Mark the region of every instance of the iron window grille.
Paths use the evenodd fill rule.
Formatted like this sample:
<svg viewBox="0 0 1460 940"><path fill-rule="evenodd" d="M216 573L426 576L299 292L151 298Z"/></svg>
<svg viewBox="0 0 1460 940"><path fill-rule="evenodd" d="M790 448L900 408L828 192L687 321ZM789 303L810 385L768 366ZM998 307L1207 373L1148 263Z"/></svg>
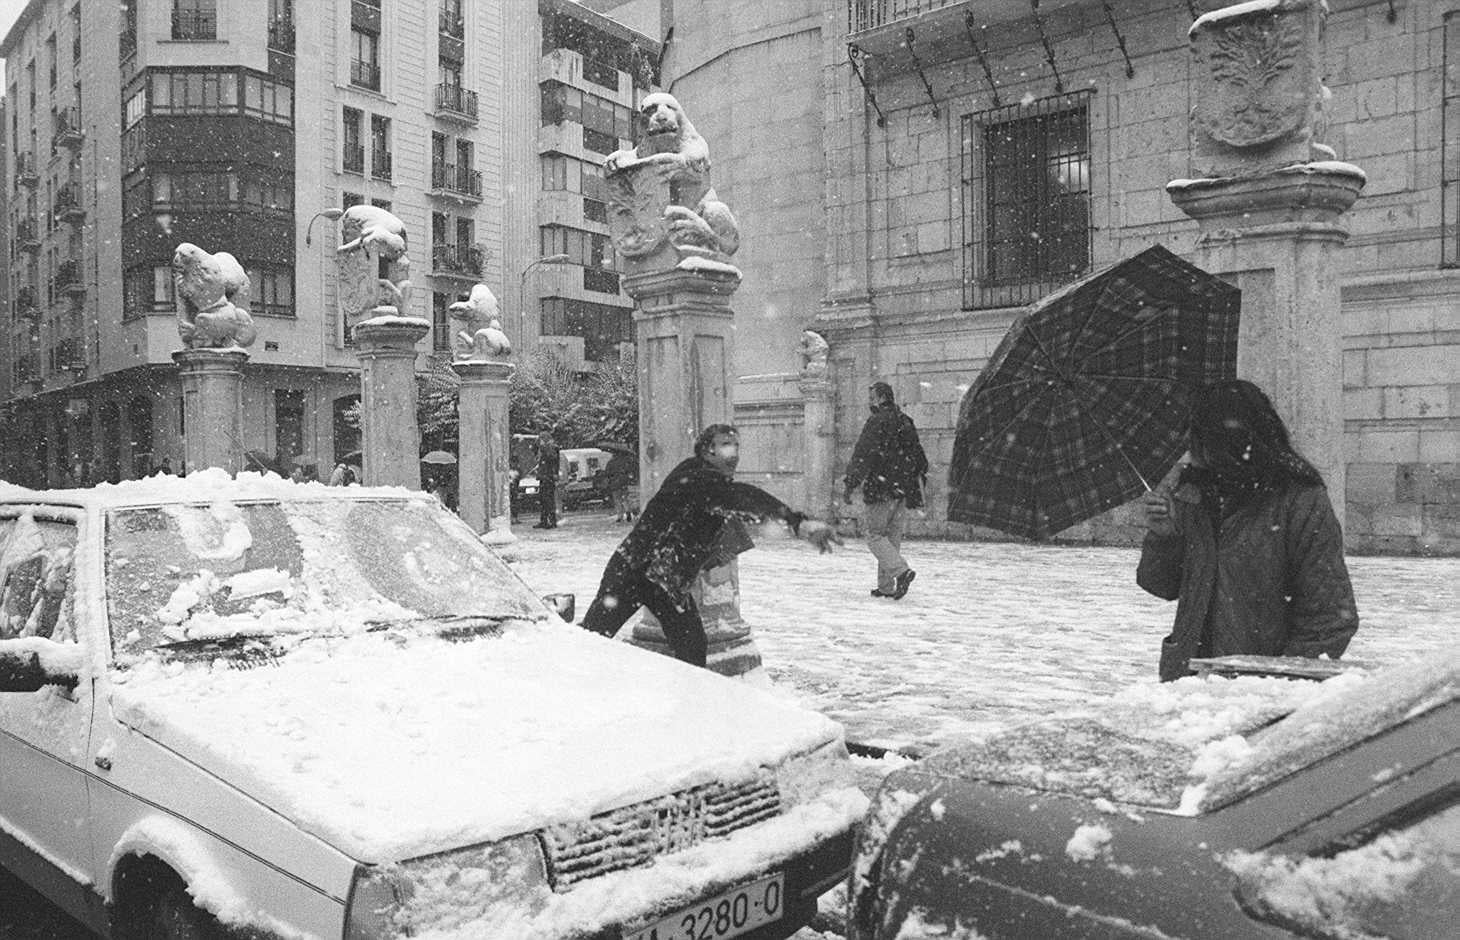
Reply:
<svg viewBox="0 0 1460 940"><path fill-rule="evenodd" d="M171 39L183 41L210 41L217 39L217 15L214 0L175 0L172 16Z"/></svg>
<svg viewBox="0 0 1460 940"><path fill-rule="evenodd" d="M1088 271L1091 261L1091 154L1088 107L1094 92L1088 90L965 115L962 119L964 309L1023 305Z"/></svg>
<svg viewBox="0 0 1460 940"><path fill-rule="evenodd" d="M1460 267L1460 75L1454 71L1455 56L1460 56L1460 11L1451 11L1444 14L1443 25L1443 79L1441 120L1442 126L1442 178L1441 182L1442 234L1441 267Z"/></svg>

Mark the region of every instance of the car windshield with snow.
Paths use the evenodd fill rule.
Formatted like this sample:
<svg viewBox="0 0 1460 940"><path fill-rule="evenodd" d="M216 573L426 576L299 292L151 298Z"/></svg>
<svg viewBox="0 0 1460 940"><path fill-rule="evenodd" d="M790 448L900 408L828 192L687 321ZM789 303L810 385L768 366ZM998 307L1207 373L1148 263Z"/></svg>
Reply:
<svg viewBox="0 0 1460 940"><path fill-rule="evenodd" d="M1279 677L1197 678L1134 686L1095 707L1001 731L976 742L946 749L886 778L865 821L851 880L850 939L883 940L899 937L1160 937L1209 938L1285 936L1430 938L1447 934L1460 894L1460 645L1445 652L1374 673L1355 670L1320 683Z"/></svg>
<svg viewBox="0 0 1460 940"><path fill-rule="evenodd" d="M0 492L0 863L99 934L117 937L593 937L662 940L789 937L812 917L818 896L845 878L854 827L868 804L852 777L840 726L766 691L587 633L563 621L457 518L429 497L399 489L325 486L209 471L84 490Z"/></svg>

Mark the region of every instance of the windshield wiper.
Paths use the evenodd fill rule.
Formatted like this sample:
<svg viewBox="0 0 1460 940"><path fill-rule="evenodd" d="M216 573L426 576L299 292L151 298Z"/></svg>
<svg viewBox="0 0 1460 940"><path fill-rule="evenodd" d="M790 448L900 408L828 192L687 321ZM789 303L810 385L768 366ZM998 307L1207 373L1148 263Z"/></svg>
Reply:
<svg viewBox="0 0 1460 940"><path fill-rule="evenodd" d="M426 625L444 625L466 623L479 623L485 625L497 625L522 618L518 615L494 614L458 614L454 615L420 616L415 617L365 620L367 630L372 632L405 626Z"/></svg>
<svg viewBox="0 0 1460 940"><path fill-rule="evenodd" d="M211 647L221 650L239 647L250 641L267 641L273 639L277 634L232 634L219 636L197 637L159 644L154 648L166 650L199 650Z"/></svg>

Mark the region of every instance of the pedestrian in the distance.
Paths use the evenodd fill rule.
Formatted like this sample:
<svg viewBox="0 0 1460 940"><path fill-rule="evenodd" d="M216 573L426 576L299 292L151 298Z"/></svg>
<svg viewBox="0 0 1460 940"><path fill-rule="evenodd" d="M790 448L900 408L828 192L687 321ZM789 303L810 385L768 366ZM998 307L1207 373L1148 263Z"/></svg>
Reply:
<svg viewBox="0 0 1460 940"><path fill-rule="evenodd" d="M614 451L603 471L617 522L631 522L635 514L628 497L629 488L637 479L637 456L621 451Z"/></svg>
<svg viewBox="0 0 1460 940"><path fill-rule="evenodd" d="M327 484L331 486L347 486L358 482L358 478L353 468L345 462L340 462L333 470Z"/></svg>
<svg viewBox="0 0 1460 940"><path fill-rule="evenodd" d="M518 524L519 481L522 475L519 458L515 455L510 455L509 460L508 476L509 480L509 501L510 523L514 525Z"/></svg>
<svg viewBox="0 0 1460 940"><path fill-rule="evenodd" d="M839 540L830 526L793 510L772 495L752 485L732 481L740 452L736 428L718 423L703 430L695 444L694 455L671 470L658 492L644 507L634 528L615 550L606 567L596 597L582 620L582 627L611 638L640 607L646 607L658 619L676 658L700 667L706 664L707 642L703 623L690 590L700 570L725 560L722 555L750 546L741 526L742 522L780 519L797 535L826 552Z"/></svg>
<svg viewBox="0 0 1460 940"><path fill-rule="evenodd" d="M868 547L877 560L877 586L871 590L871 596L902 599L916 575L899 551L907 510L923 506L922 490L928 470L928 462L912 419L897 407L892 387L884 381L870 385L868 403L871 414L864 426L854 450L845 479L844 502L851 503L853 491L860 486L866 508L864 519Z"/></svg>
<svg viewBox="0 0 1460 940"><path fill-rule="evenodd" d="M159 464L153 469L153 475L161 474L164 475L173 475L174 472L171 466L169 457L163 456Z"/></svg>
<svg viewBox="0 0 1460 940"><path fill-rule="evenodd" d="M1288 432L1266 395L1252 382L1236 380L1210 385L1196 394L1189 427L1190 461L1171 493L1151 492L1144 499L1147 528L1137 575L1139 585L1154 596L1178 601L1174 630L1163 642L1158 673L1164 682L1190 674L1188 663L1192 658L1243 654L1339 658L1360 623L1343 554L1342 533L1320 473L1291 447Z"/></svg>
<svg viewBox="0 0 1460 940"><path fill-rule="evenodd" d="M543 529L555 529L558 524L556 498L556 491L559 472L559 451L551 431L544 431L539 434L538 445L538 459L537 475L539 483L539 497L540 521L532 527Z"/></svg>

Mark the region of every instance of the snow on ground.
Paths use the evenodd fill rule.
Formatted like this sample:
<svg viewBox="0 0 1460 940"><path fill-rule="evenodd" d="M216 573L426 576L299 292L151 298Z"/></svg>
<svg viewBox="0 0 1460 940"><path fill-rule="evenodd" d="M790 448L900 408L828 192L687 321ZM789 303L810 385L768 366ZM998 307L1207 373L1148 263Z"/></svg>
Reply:
<svg viewBox="0 0 1460 940"><path fill-rule="evenodd" d="M769 674L784 689L847 726L849 740L926 749L1107 696L1138 681L1154 681L1161 639L1171 628L1176 605L1146 595L1133 581L1139 550L1000 543L909 541L903 551L918 575L902 602L870 597L876 566L863 541L852 539L832 555L820 555L805 542L756 534L757 547L740 556L742 615L752 626ZM1460 638L1460 558L1355 557L1348 559L1362 624L1345 658L1375 666L1394 663ZM501 553L537 592L576 592L580 614L589 606L608 555L629 528L603 513L573 513L555 530L514 529L521 540Z"/></svg>

